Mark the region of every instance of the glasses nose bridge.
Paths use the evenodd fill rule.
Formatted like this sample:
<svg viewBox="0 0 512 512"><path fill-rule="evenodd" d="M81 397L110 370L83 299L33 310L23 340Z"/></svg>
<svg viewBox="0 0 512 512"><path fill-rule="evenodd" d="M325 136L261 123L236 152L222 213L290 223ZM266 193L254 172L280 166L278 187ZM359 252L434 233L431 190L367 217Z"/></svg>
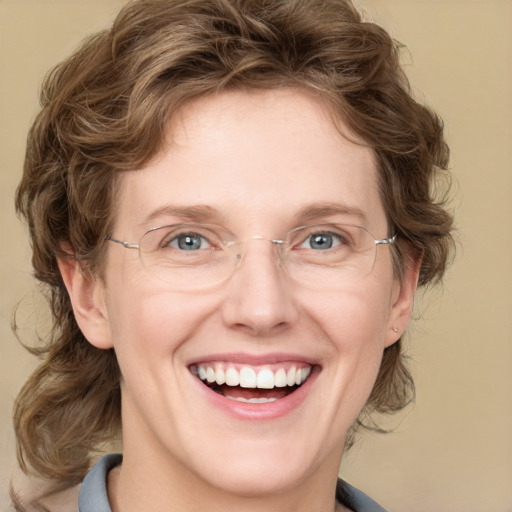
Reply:
<svg viewBox="0 0 512 512"><path fill-rule="evenodd" d="M233 252L235 263L235 270L242 264L242 260L245 259L248 249L249 243L254 241L261 242L267 242L270 244L275 264L280 265L283 261L283 250L286 245L286 241L279 239L272 239L266 238L260 235L253 235L245 239L228 244L229 249Z"/></svg>

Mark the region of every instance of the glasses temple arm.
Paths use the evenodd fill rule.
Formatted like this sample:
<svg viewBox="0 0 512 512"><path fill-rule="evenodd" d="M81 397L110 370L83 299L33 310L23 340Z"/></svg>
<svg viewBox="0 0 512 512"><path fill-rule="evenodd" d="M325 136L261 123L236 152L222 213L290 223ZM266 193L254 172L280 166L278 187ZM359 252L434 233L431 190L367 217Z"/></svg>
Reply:
<svg viewBox="0 0 512 512"><path fill-rule="evenodd" d="M135 248L133 249L138 249L140 244L136 243L130 243L120 240L114 238L109 235L105 237L105 241L108 241L119 244L126 248L130 249Z"/></svg>

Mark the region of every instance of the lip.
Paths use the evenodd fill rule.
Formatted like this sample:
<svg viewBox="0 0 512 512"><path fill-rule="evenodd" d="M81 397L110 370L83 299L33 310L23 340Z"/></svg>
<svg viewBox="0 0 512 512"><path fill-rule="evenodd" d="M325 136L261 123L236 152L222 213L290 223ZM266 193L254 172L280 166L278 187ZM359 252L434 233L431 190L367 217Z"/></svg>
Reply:
<svg viewBox="0 0 512 512"><path fill-rule="evenodd" d="M224 397L203 384L200 380L190 372L189 373L201 396L213 407L223 413L237 420L260 421L266 421L275 420L286 416L299 408L310 392L321 370L320 366L313 361L302 356L287 354L258 355L236 354L210 354L199 359L194 359L187 367L211 361L225 362L255 366L271 365L282 363L297 363L311 365L312 369L310 376L301 386L287 396L273 402L257 404L241 402Z"/></svg>
<svg viewBox="0 0 512 512"><path fill-rule="evenodd" d="M302 355L286 353L262 354L222 353L224 354L209 354L196 359L190 360L187 364L188 367L214 361L228 363L243 364L253 366L259 366L272 365L282 363L296 363L314 366L318 365L318 361L313 358L308 358Z"/></svg>

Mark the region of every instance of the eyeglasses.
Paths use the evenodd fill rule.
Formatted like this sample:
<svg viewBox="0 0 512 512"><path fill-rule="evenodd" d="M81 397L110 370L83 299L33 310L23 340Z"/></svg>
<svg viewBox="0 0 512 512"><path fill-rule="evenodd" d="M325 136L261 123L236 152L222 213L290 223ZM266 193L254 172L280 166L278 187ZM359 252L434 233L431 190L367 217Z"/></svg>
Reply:
<svg viewBox="0 0 512 512"><path fill-rule="evenodd" d="M138 243L130 243L107 236L106 240L123 246L128 249L138 249L141 262L149 274L168 283L173 289L186 291L206 288L227 281L241 264L249 241L268 241L274 247L275 263L294 280L311 286L330 289L340 286L347 280L362 280L371 273L374 266L378 245L389 245L395 243L396 235L389 238L378 239L364 227L333 223L305 225L291 230L281 239L265 239L259 236L253 236L245 240L240 240L229 231L219 226L199 223L182 223L154 228L145 233Z"/></svg>

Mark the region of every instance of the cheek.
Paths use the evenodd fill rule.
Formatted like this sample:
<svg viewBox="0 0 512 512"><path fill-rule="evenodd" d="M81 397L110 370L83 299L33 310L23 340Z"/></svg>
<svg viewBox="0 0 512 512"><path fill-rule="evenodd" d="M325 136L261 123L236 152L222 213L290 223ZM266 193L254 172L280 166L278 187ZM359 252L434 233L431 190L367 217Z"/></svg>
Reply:
<svg viewBox="0 0 512 512"><path fill-rule="evenodd" d="M310 310L310 314L322 329L323 339L328 342L331 353L329 371L333 386L341 393L340 400L346 399L348 395L353 397L353 403L356 408L363 405L372 388L378 372L386 343L388 327L388 317L390 310L390 294L386 292L390 288L380 287L366 287L358 290L346 291L335 296L331 296L319 306L320 301L314 302L315 308Z"/></svg>
<svg viewBox="0 0 512 512"><path fill-rule="evenodd" d="M351 290L347 289L337 294L331 294L321 299L310 301L309 313L316 323L321 326L327 336L340 351L347 352L358 352L368 347L377 346L382 347L387 330L387 322L390 310L390 294L386 292L384 287L367 287Z"/></svg>
<svg viewBox="0 0 512 512"><path fill-rule="evenodd" d="M365 300L358 301L354 300L351 306L336 315L331 324L329 333L338 361L338 366L334 369L335 375L334 380L339 383L340 389L345 391L348 396L352 396L358 412L366 400L372 388L378 372L384 351L386 336L386 309L371 308Z"/></svg>
<svg viewBox="0 0 512 512"><path fill-rule="evenodd" d="M181 345L192 336L195 331L208 316L216 309L211 299L194 295L178 294L156 287L148 288L132 281L129 289L125 287L119 288L120 292L109 298L110 323L113 335L114 345L122 369L123 362L128 363L136 359L139 366L148 361L171 355L180 349Z"/></svg>
<svg viewBox="0 0 512 512"><path fill-rule="evenodd" d="M383 283L366 283L366 285L343 290L335 294L326 294L308 302L309 307L304 312L316 327L321 329L316 338L325 356L323 360L324 386L321 392L321 400L326 404L323 410L327 438L331 440L333 444L326 443L326 451L335 450L337 445L345 443L345 434L363 409L374 385L379 369L385 344L390 298L390 287L379 286Z"/></svg>

